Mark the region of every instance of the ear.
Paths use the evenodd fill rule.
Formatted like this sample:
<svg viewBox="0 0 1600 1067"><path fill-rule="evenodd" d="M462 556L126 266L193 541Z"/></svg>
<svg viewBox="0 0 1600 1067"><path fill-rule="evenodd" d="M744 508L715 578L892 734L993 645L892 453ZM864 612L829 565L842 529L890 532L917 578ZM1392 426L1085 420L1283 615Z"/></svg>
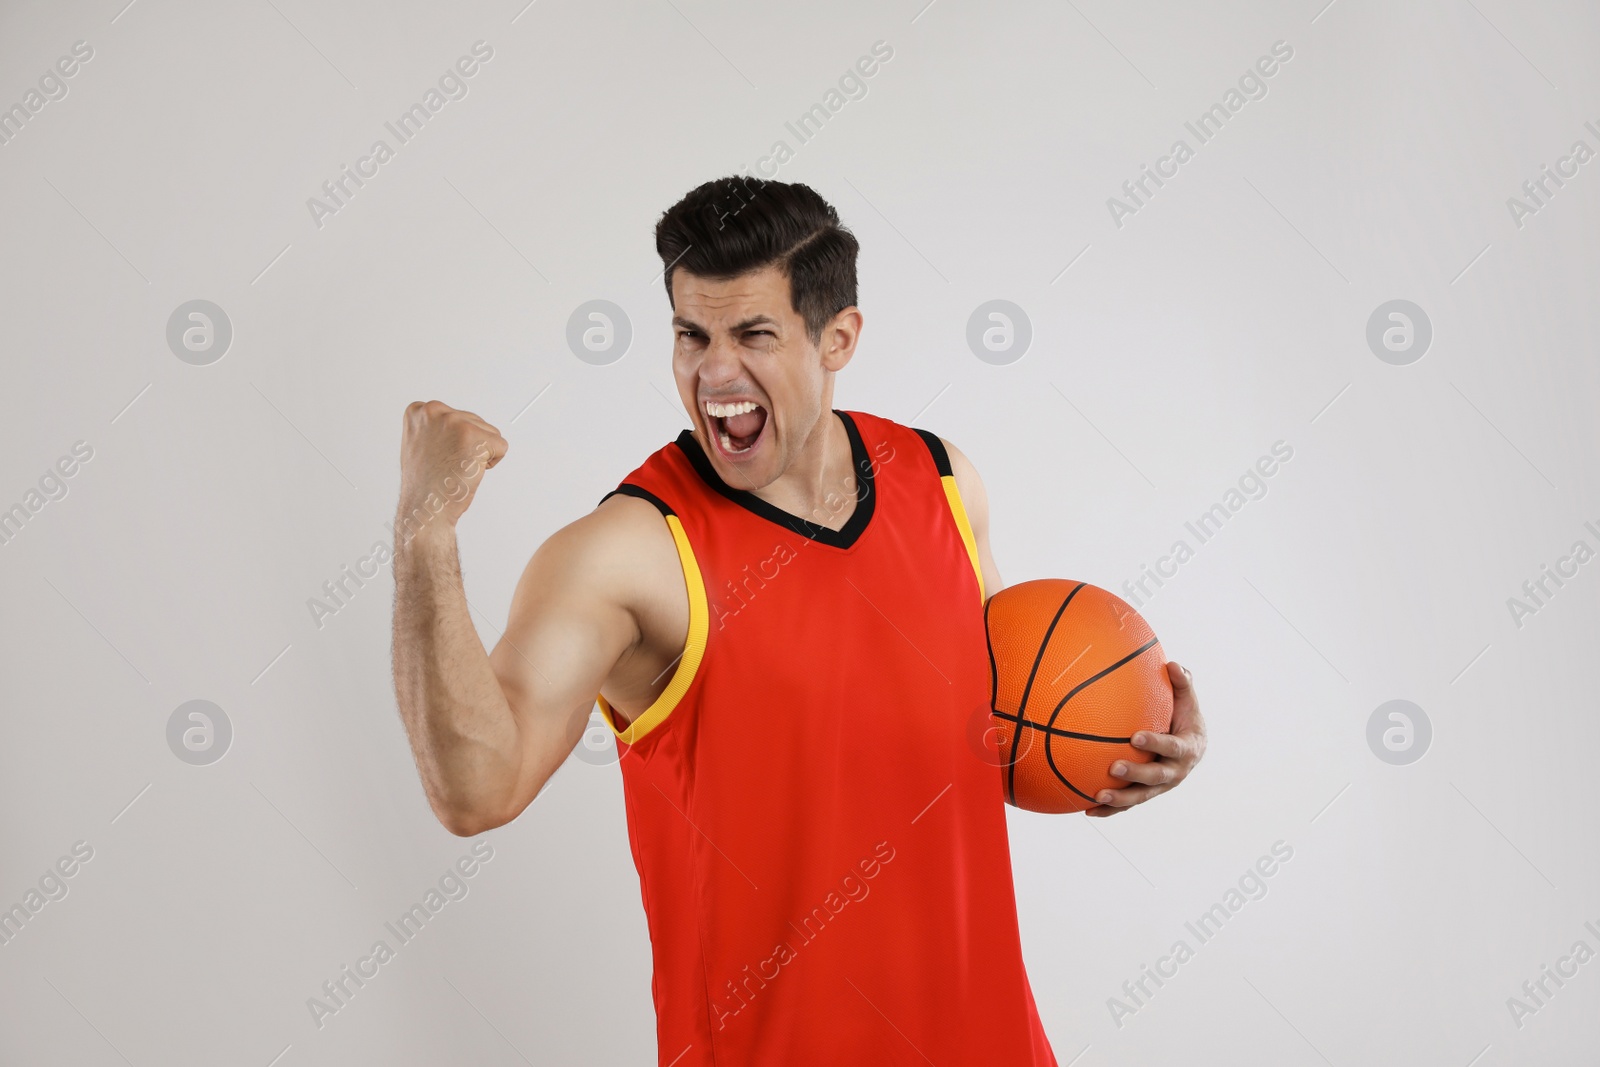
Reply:
<svg viewBox="0 0 1600 1067"><path fill-rule="evenodd" d="M830 371L840 371L853 357L863 324L863 317L859 309L853 305L838 312L824 329L820 342L821 363L824 369Z"/></svg>

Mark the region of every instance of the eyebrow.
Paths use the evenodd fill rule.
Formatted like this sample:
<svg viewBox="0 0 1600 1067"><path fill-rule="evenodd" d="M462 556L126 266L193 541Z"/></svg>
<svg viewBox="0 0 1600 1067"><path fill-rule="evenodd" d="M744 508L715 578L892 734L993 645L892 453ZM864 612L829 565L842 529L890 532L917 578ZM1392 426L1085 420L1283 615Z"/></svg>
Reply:
<svg viewBox="0 0 1600 1067"><path fill-rule="evenodd" d="M777 320L765 314L758 314L733 325L730 332L738 333L758 325L768 325L781 327ZM672 321L673 327L682 327L704 332L703 328L698 324L681 316L675 315Z"/></svg>

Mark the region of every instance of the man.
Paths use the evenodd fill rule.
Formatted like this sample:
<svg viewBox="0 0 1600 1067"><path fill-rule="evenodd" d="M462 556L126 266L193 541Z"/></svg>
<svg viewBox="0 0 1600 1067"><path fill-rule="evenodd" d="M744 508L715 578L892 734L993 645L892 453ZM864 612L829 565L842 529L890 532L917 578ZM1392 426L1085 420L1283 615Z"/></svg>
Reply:
<svg viewBox="0 0 1600 1067"><path fill-rule="evenodd" d="M1000 771L971 738L988 721L990 693L982 604L1002 583L990 553L985 489L965 455L939 437L863 413L832 410L834 375L851 361L863 324L856 298L856 241L825 201L805 185L723 179L699 186L661 217L655 233L674 321L673 375L693 426L535 552L520 580L501 641L487 653L471 623L458 569L453 526L508 445L483 419L435 401L407 407L402 448L401 523L460 470L468 486L397 552L393 666L399 703L430 805L451 832L472 836L515 819L579 742L596 701L618 739L631 842L652 941L660 1065L913 1064L1055 1065L1021 960ZM1155 760L1112 771L1136 784L1102 794L1095 816L1121 812L1180 783L1203 752L1204 729L1186 671L1168 664L1177 699L1172 733L1144 740Z"/></svg>

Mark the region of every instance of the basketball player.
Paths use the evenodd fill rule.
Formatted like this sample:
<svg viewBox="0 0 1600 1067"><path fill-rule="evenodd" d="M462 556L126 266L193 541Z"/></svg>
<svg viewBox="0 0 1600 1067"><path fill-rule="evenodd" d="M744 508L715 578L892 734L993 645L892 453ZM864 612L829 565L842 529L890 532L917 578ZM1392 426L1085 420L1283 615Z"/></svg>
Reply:
<svg viewBox="0 0 1600 1067"><path fill-rule="evenodd" d="M433 400L405 410L399 522L422 516L441 485L462 487L395 552L394 672L398 700L427 796L439 820L456 835L475 835L514 820L575 748L596 705L617 737L629 832L652 944L660 1065L1055 1065L1023 969L999 767L979 755L991 698L982 604L1002 584L990 552L985 489L965 455L938 437L867 413L833 410L834 377L854 355L864 319L856 304L856 242L827 203L806 185L724 179L697 187L663 215L655 231L675 328L672 371L693 427L645 460L590 512L554 533L532 556L516 589L504 634L488 652L468 617L453 527L508 444L484 419ZM1205 731L1186 670L1167 664L1176 697L1172 733L1133 738L1154 760L1112 770L1134 784L1102 794L1090 815L1116 814L1174 787L1202 755Z"/></svg>

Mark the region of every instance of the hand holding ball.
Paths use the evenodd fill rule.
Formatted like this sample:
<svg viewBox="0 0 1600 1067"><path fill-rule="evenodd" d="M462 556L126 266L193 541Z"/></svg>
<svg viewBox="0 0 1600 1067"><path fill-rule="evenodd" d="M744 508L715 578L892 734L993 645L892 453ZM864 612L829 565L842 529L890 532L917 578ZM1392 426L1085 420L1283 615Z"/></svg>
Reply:
<svg viewBox="0 0 1600 1067"><path fill-rule="evenodd" d="M1153 754L1130 744L1138 731L1169 732L1173 713L1173 693L1162 648L1147 622L1117 596L1088 583L1058 579L1039 579L1004 588L989 599L984 611L992 668L991 708L1007 802L1026 810L1050 813L1083 811L1096 805L1099 791L1129 784L1108 772L1112 761L1149 762Z"/></svg>

